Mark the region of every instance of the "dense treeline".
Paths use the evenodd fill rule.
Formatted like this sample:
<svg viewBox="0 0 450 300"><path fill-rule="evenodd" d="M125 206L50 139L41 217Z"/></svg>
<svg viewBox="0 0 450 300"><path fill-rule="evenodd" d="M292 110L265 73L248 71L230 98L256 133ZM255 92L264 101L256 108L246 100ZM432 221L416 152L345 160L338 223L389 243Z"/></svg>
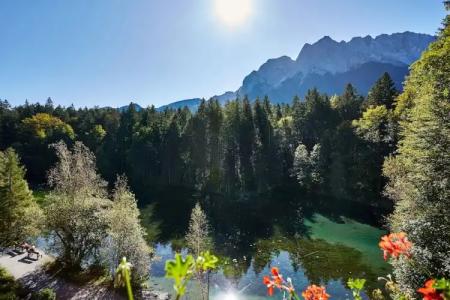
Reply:
<svg viewBox="0 0 450 300"><path fill-rule="evenodd" d="M188 109L157 111L153 106L137 111L132 104L123 112L110 108L94 108L54 107L50 98L45 105L27 103L13 108L4 100L0 106L0 150L11 146L18 152L27 170L27 179L34 186L44 183L47 171L55 163L55 153L48 145L62 140L69 145L80 140L96 154L98 168L103 177L112 185L117 174L124 174L129 178L131 186L141 200L151 198L153 189L171 186L182 186L202 192L241 195L264 192L279 185L300 182L302 187L309 191L332 195L337 198L359 200L379 206L384 180L381 174L383 157L391 151L393 134L386 132L382 139L366 138L368 125L359 126L357 121L367 107L380 104L387 110L391 108L397 92L388 74L384 74L374 86L366 99L359 95L351 84L347 85L343 94L329 97L315 89L310 90L304 99L294 98L292 104L272 105L268 98L251 102L247 99L232 101L222 106L215 100L203 101L195 114ZM363 134L354 129L362 127ZM387 127L386 122L378 125Z"/></svg>

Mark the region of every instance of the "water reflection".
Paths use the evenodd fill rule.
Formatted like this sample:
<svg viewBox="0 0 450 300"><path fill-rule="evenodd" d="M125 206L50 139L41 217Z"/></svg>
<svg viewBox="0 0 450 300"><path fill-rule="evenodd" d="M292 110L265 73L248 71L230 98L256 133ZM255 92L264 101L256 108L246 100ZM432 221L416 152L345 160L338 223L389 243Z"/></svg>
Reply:
<svg viewBox="0 0 450 300"><path fill-rule="evenodd" d="M193 195L189 191L172 189L169 196L162 197L155 205L156 213L161 219L161 240L157 247L157 254L162 258L152 265L152 282L158 288L171 291L171 283L164 279L164 261L173 256L172 246L177 252L183 248L182 237L187 229L190 210L198 199L207 213L214 233L215 252L220 258L220 270L210 276L210 294L213 299L262 299L266 299L266 292L262 282L262 276L269 274L271 266L278 266L284 275L292 278L297 289L301 290L311 283L327 285L327 289L334 298L341 299L350 294L344 285L348 278L366 277L369 289L378 287L377 276L389 273L389 268L383 261L377 247L377 242L383 231L375 227L383 212L357 203L350 204L334 199L304 195L294 189L279 189L265 196L251 197L242 197L238 199L225 199L218 195ZM191 286L188 299L195 299L195 284Z"/></svg>

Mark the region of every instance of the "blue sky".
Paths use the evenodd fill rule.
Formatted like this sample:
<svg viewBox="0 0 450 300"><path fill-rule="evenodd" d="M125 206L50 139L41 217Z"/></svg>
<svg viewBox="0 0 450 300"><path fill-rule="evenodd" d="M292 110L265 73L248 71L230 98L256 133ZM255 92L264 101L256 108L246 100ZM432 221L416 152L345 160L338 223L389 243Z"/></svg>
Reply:
<svg viewBox="0 0 450 300"><path fill-rule="evenodd" d="M352 37L407 31L434 34L445 14L442 2L438 0L380 0L374 1L346 0L250 0L250 14L238 25L230 26L219 17L215 8L215 0L0 0L0 99L7 99L14 105L22 104L27 99L31 102L43 102L50 96L56 104L82 106L119 106L135 101L145 106L152 104L157 106L178 100L196 97L207 97L238 88L245 75L256 69L269 58L287 55L295 58L305 42L313 43L326 34L337 40L348 40Z"/></svg>

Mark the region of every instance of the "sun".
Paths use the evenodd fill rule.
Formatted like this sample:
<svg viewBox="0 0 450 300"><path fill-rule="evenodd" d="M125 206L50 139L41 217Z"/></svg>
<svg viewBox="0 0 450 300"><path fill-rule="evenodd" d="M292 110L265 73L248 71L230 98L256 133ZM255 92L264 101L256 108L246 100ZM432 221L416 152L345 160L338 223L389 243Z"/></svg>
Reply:
<svg viewBox="0 0 450 300"><path fill-rule="evenodd" d="M232 27L238 26L247 20L251 13L252 4L252 0L215 0L215 12L218 18L226 25Z"/></svg>

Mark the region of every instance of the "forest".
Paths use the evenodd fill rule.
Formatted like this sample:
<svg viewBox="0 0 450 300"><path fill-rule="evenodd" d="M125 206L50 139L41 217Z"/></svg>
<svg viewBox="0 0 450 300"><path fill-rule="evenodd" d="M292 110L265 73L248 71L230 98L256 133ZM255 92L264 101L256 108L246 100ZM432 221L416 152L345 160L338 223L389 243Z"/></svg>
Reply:
<svg viewBox="0 0 450 300"><path fill-rule="evenodd" d="M27 180L33 187L45 189L46 174L56 160L55 151L49 146L61 140L70 146L76 141L80 141L96 154L99 173L112 185L117 174L127 175L133 190L141 201L152 201L152 191L172 186L180 186L204 193L218 193L230 196L264 193L277 186L299 183L301 188L311 192L332 195L337 198L364 202L374 206L389 206L389 201L385 201L380 197L385 181L381 175L383 158L393 151L396 140L395 125L393 119L393 102L398 93L387 72L374 85L368 97L364 99L349 83L342 95L327 96L312 88L304 99L294 98L292 104L272 105L269 98L255 100L253 104L247 99L231 101L222 106L215 100L203 101L196 113L186 109L157 111L153 106L137 111L132 103L122 112L112 108L81 108L54 106L49 98L45 105L27 103L12 108L5 99L0 106L0 149L14 147L27 170Z"/></svg>

